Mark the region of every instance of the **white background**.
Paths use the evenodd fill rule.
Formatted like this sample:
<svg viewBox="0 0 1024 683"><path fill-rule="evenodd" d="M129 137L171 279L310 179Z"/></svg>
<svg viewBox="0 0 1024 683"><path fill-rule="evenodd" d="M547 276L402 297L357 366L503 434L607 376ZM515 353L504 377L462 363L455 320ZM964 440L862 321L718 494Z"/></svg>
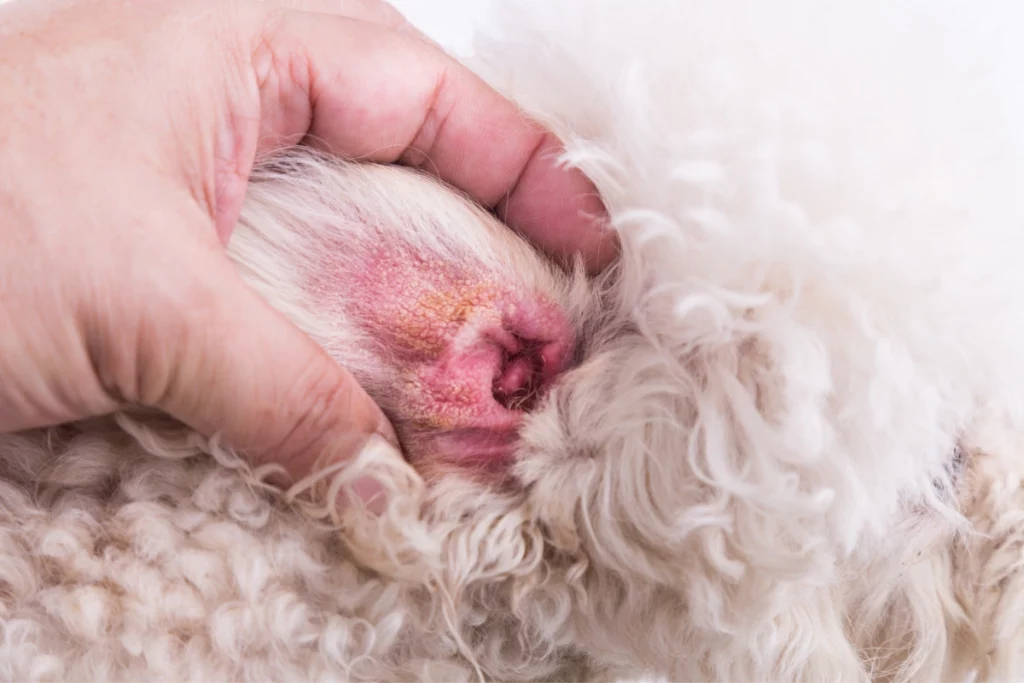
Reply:
<svg viewBox="0 0 1024 683"><path fill-rule="evenodd" d="M485 18L491 0L390 0L391 4L397 9L413 24L456 56L469 55L471 39L475 26Z"/></svg>

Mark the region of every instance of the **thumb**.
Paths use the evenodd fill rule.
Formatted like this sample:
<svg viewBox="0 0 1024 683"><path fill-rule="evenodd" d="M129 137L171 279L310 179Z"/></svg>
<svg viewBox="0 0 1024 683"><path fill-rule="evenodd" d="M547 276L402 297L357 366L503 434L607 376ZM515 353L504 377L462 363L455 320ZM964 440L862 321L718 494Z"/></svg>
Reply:
<svg viewBox="0 0 1024 683"><path fill-rule="evenodd" d="M292 484L326 466L353 457L372 434L379 434L397 446L397 438L384 414L347 371L332 360L323 349L249 288L222 252L215 267L194 270L203 280L196 297L184 298L198 303L181 312L183 331L167 365L168 377L158 407L207 436L218 435L231 447L243 453L253 465L275 463L282 466L289 481L280 484ZM366 499L381 491L370 482L359 482L354 489Z"/></svg>

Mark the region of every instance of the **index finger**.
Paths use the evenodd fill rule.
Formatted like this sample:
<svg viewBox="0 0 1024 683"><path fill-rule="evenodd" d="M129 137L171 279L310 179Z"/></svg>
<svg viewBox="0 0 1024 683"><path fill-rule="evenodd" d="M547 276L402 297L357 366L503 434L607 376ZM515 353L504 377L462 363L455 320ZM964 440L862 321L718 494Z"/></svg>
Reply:
<svg viewBox="0 0 1024 683"><path fill-rule="evenodd" d="M289 12L279 15L262 36L261 53L254 57L260 77L264 148L284 138L306 133L336 154L384 163L399 162L425 169L468 194L555 257L567 257L579 252L590 270L600 270L618 253L614 233L603 225L607 214L594 186L580 171L559 167L558 158L563 149L559 141L465 67L431 44L377 24L328 14ZM309 108L305 117L295 115L305 101ZM306 130L294 130L301 123Z"/></svg>

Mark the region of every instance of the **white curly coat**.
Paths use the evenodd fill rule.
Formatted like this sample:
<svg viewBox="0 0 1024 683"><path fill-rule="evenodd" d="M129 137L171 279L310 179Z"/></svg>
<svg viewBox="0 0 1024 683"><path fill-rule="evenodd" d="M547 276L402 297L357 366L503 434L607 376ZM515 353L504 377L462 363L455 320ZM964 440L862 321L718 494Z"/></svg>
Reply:
<svg viewBox="0 0 1024 683"><path fill-rule="evenodd" d="M332 163L312 154L292 154L260 170L230 250L251 283L387 400L387 365L337 293L308 285L325 268L357 270L368 246L391 239L429 258L467 261L538 290L560 302L585 341L582 363L561 381L524 427L515 468L522 487L497 492L454 472L426 478L379 442L331 478L280 495L219 446L145 412L0 439L0 676L5 680L583 680L650 676L678 680L1005 680L1024 676L1024 461L1018 451L1024 428L1024 252L1022 50L1014 33L1022 12L1009 4L930 1L731 1L508 0L476 47L475 68L568 141L568 157L597 183L624 245L621 264L599 282L562 274L460 196L409 171ZM358 506L337 510L317 503L361 473L373 473L392 491L392 505L378 517Z"/></svg>

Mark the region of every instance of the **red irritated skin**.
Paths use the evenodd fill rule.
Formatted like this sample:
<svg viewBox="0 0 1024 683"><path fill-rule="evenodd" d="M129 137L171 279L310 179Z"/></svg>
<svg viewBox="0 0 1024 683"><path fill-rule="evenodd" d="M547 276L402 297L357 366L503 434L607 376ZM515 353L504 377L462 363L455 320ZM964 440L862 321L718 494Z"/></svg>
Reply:
<svg viewBox="0 0 1024 683"><path fill-rule="evenodd" d="M396 385L382 406L392 417L410 462L422 471L469 470L488 476L505 477L514 451L517 433L525 414L540 401L548 387L569 365L575 338L560 307L537 291L515 291L509 284L519 280L481 271L468 263L458 264L382 249L370 258L361 274L348 274L352 288L352 312L378 341L396 373Z"/></svg>

